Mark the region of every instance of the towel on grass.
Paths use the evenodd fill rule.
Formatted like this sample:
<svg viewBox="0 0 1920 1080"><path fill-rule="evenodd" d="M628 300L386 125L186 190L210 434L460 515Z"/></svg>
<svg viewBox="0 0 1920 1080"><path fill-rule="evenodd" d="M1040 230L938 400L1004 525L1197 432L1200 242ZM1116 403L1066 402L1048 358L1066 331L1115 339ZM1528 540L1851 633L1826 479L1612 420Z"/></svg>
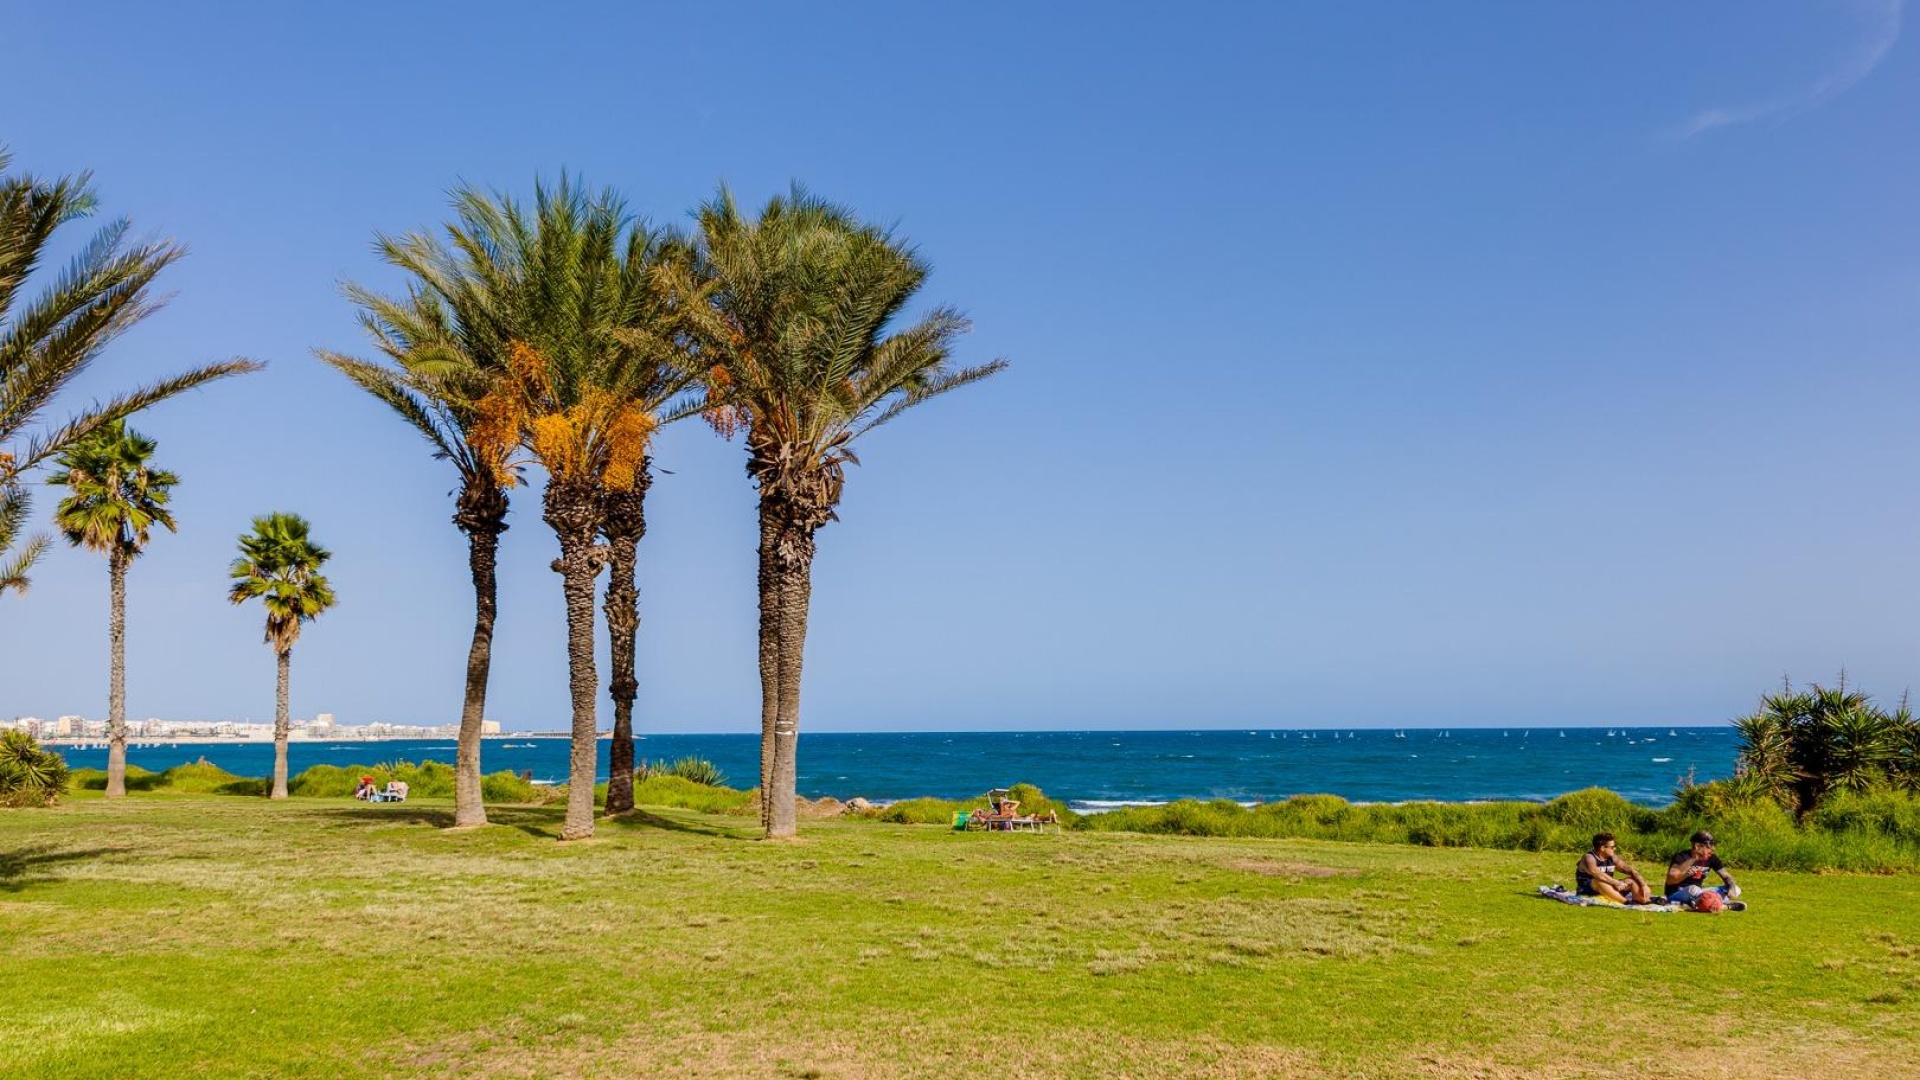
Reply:
<svg viewBox="0 0 1920 1080"><path fill-rule="evenodd" d="M1540 885L1536 891L1541 897L1580 907L1594 907L1618 910L1657 913L1669 913L1687 910L1683 905L1667 903L1663 901L1650 904L1621 904L1599 896L1582 896L1560 885Z"/></svg>

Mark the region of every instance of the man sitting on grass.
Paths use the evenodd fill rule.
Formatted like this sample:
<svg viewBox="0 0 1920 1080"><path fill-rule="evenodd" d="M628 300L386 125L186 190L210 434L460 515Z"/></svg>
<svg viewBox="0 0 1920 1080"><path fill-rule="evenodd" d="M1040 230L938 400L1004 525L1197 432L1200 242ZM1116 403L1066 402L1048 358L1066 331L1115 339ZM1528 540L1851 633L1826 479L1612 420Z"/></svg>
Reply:
<svg viewBox="0 0 1920 1080"><path fill-rule="evenodd" d="M1575 870L1578 895L1598 897L1618 903L1646 904L1653 901L1650 887L1638 872L1617 858L1617 840L1612 833L1601 832L1593 837L1592 850L1582 856ZM1627 875L1624 879L1615 877L1616 870Z"/></svg>
<svg viewBox="0 0 1920 1080"><path fill-rule="evenodd" d="M1740 890L1724 864L1714 852L1715 841L1711 833L1703 830L1692 835L1690 849L1676 853L1671 859L1665 877L1665 892L1670 902L1695 906L1703 893L1717 891L1730 908L1740 895ZM1704 886L1705 877L1710 870L1718 874L1723 884L1710 889Z"/></svg>

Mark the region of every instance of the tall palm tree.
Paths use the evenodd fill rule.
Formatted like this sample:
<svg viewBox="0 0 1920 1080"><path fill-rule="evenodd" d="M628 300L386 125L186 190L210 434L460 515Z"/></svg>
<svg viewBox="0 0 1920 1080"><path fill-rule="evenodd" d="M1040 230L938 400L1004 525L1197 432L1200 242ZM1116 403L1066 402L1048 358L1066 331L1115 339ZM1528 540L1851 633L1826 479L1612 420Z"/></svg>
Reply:
<svg viewBox="0 0 1920 1080"><path fill-rule="evenodd" d="M492 314L497 298L481 279L448 265L446 248L428 236L378 237L375 247L386 262L408 272L411 279L406 297L390 298L350 284L344 292L360 309L359 322L393 366L372 363L327 350L315 350L318 356L393 411L426 439L436 457L451 462L460 479L453 522L468 538L470 575L475 595L475 622L466 666L455 770L455 827L487 824L481 784L481 747L497 605L497 556L500 537L508 527L509 491L518 479L512 456L519 435L517 428L489 434L488 422L500 423L476 409L504 367L501 321Z"/></svg>
<svg viewBox="0 0 1920 1080"><path fill-rule="evenodd" d="M332 554L309 539L309 522L295 514L275 512L252 519L252 531L239 537L240 556L231 564L229 600L237 605L258 597L267 611L264 641L275 649L277 664L275 736L275 757L270 798L287 798L290 654L303 626L336 604L336 597L328 580L319 570Z"/></svg>
<svg viewBox="0 0 1920 1080"><path fill-rule="evenodd" d="M109 745L106 797L119 798L126 794L125 624L126 576L129 564L143 552L155 524L177 533L177 525L167 507L176 474L150 467L156 444L116 419L96 428L60 454L48 483L68 488L70 493L57 504L54 521L70 543L107 555L110 579L110 656Z"/></svg>
<svg viewBox="0 0 1920 1080"><path fill-rule="evenodd" d="M240 359L211 364L106 399L44 432L30 432L57 394L88 368L110 342L156 309L161 302L150 289L158 274L184 254L184 249L166 240L128 244L129 223L123 219L106 223L38 296L22 297L22 291L38 269L58 227L91 214L97 201L85 174L48 180L8 172L11 156L0 147L0 594L27 589L29 569L49 543L44 536L21 539L31 502L22 479L98 427L214 379L258 369L260 365Z"/></svg>
<svg viewBox="0 0 1920 1080"><path fill-rule="evenodd" d="M745 428L748 473L758 488L763 821L768 837L791 837L796 830L794 805L800 688L816 531L835 516L857 439L932 397L985 378L1005 368L1004 360L966 368L949 367L951 346L970 324L957 310L939 306L908 326L894 325L929 273L927 265L903 241L796 187L787 197L772 199L756 220L746 220L726 190L699 210L699 282L711 298L698 334L707 360L708 417L724 435Z"/></svg>
<svg viewBox="0 0 1920 1080"><path fill-rule="evenodd" d="M456 195L458 221L448 227L453 249L442 262L448 272L469 276L500 299L494 309L508 340L502 377L475 408L501 421L487 429L504 441L512 431L546 473L542 517L556 534L567 615L572 735L564 840L591 837L597 757L594 582L602 565L631 551L645 525L639 509L646 489L651 436L663 421L691 410L669 404L690 381L684 366L664 362L669 336L657 326L669 303L659 266L666 238L633 221L612 191L589 192L564 177L553 189L537 183L532 207L467 188ZM634 601L629 556L608 602L610 611L632 612ZM630 674L613 684L629 737L633 681ZM631 665L631 637L637 616L611 620L628 644L614 653ZM614 547L599 544L611 506L624 517L613 525Z"/></svg>

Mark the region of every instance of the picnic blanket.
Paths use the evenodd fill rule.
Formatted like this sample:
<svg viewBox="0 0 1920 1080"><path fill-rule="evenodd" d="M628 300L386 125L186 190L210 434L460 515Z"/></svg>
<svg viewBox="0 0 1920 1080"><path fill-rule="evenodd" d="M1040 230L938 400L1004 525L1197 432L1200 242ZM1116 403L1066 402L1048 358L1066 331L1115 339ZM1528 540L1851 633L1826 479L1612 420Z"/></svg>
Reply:
<svg viewBox="0 0 1920 1080"><path fill-rule="evenodd" d="M1664 901L1650 904L1621 904L1599 896L1581 896L1561 884L1538 886L1538 896L1574 906L1654 913L1670 913L1688 910L1684 905L1668 903Z"/></svg>

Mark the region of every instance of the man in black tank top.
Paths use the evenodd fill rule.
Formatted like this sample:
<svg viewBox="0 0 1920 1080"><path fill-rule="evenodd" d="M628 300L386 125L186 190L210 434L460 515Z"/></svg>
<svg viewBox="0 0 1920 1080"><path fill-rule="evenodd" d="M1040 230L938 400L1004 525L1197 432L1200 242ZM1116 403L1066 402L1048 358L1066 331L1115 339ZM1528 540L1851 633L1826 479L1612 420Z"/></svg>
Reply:
<svg viewBox="0 0 1920 1080"><path fill-rule="evenodd" d="M1616 839L1613 834L1604 832L1594 835L1592 850L1582 856L1576 867L1576 882L1578 895L1599 897L1619 903L1647 904L1653 902L1650 887L1638 872L1618 858ZM1625 875L1624 879L1615 877L1616 871Z"/></svg>
<svg viewBox="0 0 1920 1080"><path fill-rule="evenodd" d="M1715 841L1711 833L1703 830L1691 836L1691 847L1672 856L1665 877L1665 892L1669 901L1693 905L1704 891L1718 891L1730 907L1738 911L1745 904L1736 904L1741 892L1727 868L1715 853ZM1712 889L1705 887L1705 878L1709 871L1716 873L1724 884Z"/></svg>

